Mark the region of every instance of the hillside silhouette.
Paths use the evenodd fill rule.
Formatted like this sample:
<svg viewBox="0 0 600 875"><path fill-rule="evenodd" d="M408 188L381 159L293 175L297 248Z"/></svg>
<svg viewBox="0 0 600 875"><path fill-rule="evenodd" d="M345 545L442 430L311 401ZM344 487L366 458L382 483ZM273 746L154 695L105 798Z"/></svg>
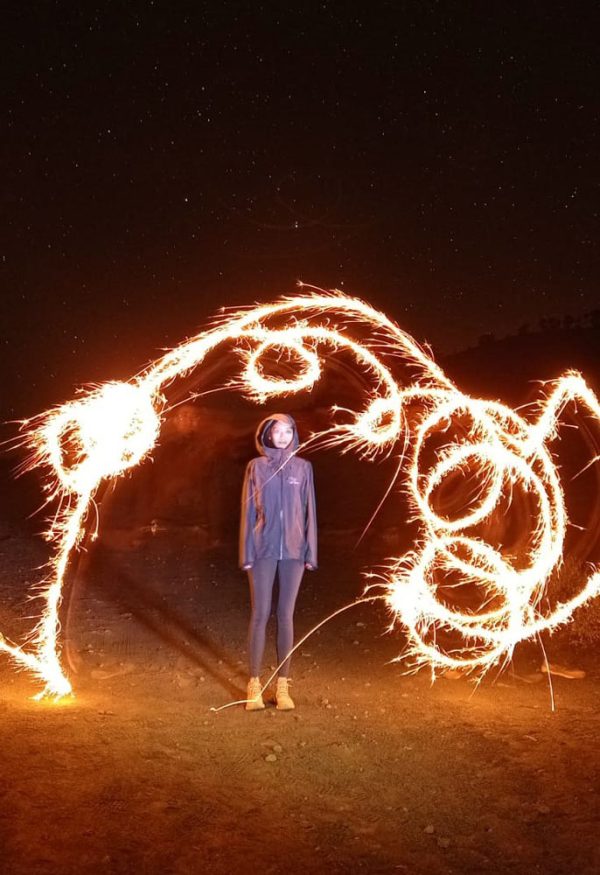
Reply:
<svg viewBox="0 0 600 875"><path fill-rule="evenodd" d="M477 345L441 359L442 366L464 391L487 398L498 398L512 405L522 404L540 396L540 381L556 380L568 369L581 371L589 386L598 394L600 387L600 308L584 314L579 320L567 314L562 319L542 318L537 326L522 325L515 334L498 338L491 332L481 336Z"/></svg>

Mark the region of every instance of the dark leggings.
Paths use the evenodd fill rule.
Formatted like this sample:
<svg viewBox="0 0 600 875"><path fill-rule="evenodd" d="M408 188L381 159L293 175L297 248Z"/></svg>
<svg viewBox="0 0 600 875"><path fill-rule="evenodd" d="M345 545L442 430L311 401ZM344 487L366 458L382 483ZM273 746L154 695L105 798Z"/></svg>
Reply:
<svg viewBox="0 0 600 875"><path fill-rule="evenodd" d="M257 559L249 572L252 611L249 629L249 656L251 677L256 677L260 675L265 644L266 628L271 612L273 585L277 572L279 582L279 595L277 607L277 658L279 664L293 647L293 617L295 604L304 570L304 562L299 560ZM291 658L287 658L278 673L283 677L289 676Z"/></svg>

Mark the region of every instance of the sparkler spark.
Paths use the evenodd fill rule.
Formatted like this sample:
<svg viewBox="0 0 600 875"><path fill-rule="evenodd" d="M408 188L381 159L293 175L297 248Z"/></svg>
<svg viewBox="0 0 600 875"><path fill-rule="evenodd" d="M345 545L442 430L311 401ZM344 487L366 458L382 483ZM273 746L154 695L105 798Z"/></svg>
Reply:
<svg viewBox="0 0 600 875"><path fill-rule="evenodd" d="M173 380L194 370L221 344L231 344L242 356L242 369L234 385L255 401L311 389L321 376L322 351L349 353L372 383L364 407L311 439L313 443L355 450L367 458L399 449L404 487L421 532L413 550L392 562L381 575L381 587L393 622L405 626L412 667L455 668L482 674L494 665L510 660L516 644L567 622L575 610L600 592L600 573L595 568L576 596L549 609L545 599L549 579L562 561L567 518L563 489L550 450L560 414L568 403L575 400L600 422L600 403L581 375L571 371L559 379L528 420L503 404L473 398L461 392L421 346L384 315L359 299L315 289L271 304L232 313L161 357L128 382L109 382L24 424L24 438L32 451L29 467L41 466L47 474L46 496L59 506L46 534L54 549L42 595L46 606L29 642L21 647L0 636L0 649L44 683L41 696L61 697L72 690L60 662L59 615L62 587L71 556L81 542L100 483L121 476L153 452L167 407L164 392ZM526 546L517 560L484 539L476 528L490 520L502 502L518 487L527 495L534 508L532 529ZM465 474L477 476L477 494L452 513L441 513L438 497L448 483ZM260 363L267 352L285 353L300 364L293 378L267 376ZM449 579L454 587L469 586L477 591L480 608L459 609L442 598L443 581ZM393 376L387 361L400 361L412 374L407 386ZM349 328L367 327L371 340L352 338ZM459 643L450 648L440 643L440 632L453 634ZM441 434L448 436L444 445L434 443Z"/></svg>

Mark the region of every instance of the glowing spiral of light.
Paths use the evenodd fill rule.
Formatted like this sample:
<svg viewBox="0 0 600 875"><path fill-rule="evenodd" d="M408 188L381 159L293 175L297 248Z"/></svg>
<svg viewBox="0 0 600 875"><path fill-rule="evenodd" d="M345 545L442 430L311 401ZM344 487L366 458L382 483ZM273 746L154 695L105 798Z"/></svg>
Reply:
<svg viewBox="0 0 600 875"><path fill-rule="evenodd" d="M395 563L387 581L387 600L395 615L409 631L409 653L417 667L464 669L481 673L511 656L516 644L567 622L575 609L600 592L600 574L594 572L575 597L550 609L542 607L549 579L562 561L567 518L562 487L546 442L556 426L557 414L572 398L580 401L600 419L598 401L578 374L567 374L556 383L553 392L540 405L539 417L530 424L505 405L477 400L453 390L432 393L425 413L415 430L413 455L409 467L409 494L423 527L421 545ZM498 509L502 499L518 488L528 495L535 507L530 543L515 560L472 533L477 525L489 519ZM430 500L436 488L455 470L477 470L484 482L479 496L453 518L442 517ZM421 458L426 439L449 423L467 415L472 423L468 434L437 452L434 464L424 473ZM454 573L462 584L472 583L479 589L481 608L461 611L440 599L439 579L446 573ZM438 639L441 630L454 637L454 646L439 646Z"/></svg>
<svg viewBox="0 0 600 875"><path fill-rule="evenodd" d="M600 591L600 574L594 571L576 597L544 614L541 607L549 578L562 559L567 516L560 480L546 444L552 439L559 414L570 400L579 400L600 422L600 405L581 376L572 372L559 379L531 422L502 404L475 399L461 393L424 349L387 317L360 300L321 290L223 316L216 326L193 337L167 353L127 383L107 383L24 424L25 438L33 450L31 466L42 466L48 474L47 497L60 503L47 534L55 547L43 595L46 607L27 647L15 645L0 636L0 647L19 665L32 671L45 685L40 695L60 697L72 689L60 663L59 614L62 587L71 554L81 539L97 489L103 480L115 478L142 461L154 449L166 407L163 392L173 380L197 367L219 344L232 343L244 358L237 386L255 401L310 389L321 375L322 350L329 354L342 350L350 354L373 385L363 408L316 437L322 443L355 450L367 458L399 448L406 491L420 526L420 537L415 549L394 561L383 576L384 596L394 619L404 625L414 665L435 668L457 667L481 672L510 657L516 643L567 621L575 609ZM535 521L529 544L518 565L475 533L475 527L492 516L504 496L517 486L528 492L535 506ZM480 494L455 517L442 516L433 498L446 479L463 470L476 471L481 481ZM459 610L440 599L439 573L452 573L478 589L481 608ZM266 376L260 364L263 355L277 351L300 363L294 378ZM429 439L457 420L470 423L462 435L426 456ZM411 371L411 384L403 386L384 362L398 360ZM355 340L348 332L355 325L369 328L371 341ZM438 645L438 633L444 630L458 637L452 649Z"/></svg>

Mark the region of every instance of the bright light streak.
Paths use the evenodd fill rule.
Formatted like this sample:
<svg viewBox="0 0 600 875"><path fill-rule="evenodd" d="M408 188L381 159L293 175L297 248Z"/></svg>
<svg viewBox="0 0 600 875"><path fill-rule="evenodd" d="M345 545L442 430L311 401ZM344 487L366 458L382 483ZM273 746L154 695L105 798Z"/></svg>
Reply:
<svg viewBox="0 0 600 875"><path fill-rule="evenodd" d="M404 486L421 532L415 549L393 561L380 577L393 625L401 622L408 636L407 656L412 667L457 668L479 674L510 659L516 644L568 621L575 609L600 592L600 573L595 569L572 600L544 610L548 581L562 561L567 517L562 487L548 445L555 436L558 418L567 403L577 401L600 421L600 403L579 374L570 372L560 378L529 420L507 406L463 395L422 347L388 318L359 299L319 290L225 315L213 326L168 352L127 383L109 382L24 424L25 440L33 450L29 467L40 466L47 472L47 497L59 506L46 535L55 547L42 595L46 608L27 645L17 646L0 636L0 649L45 684L39 696L61 697L72 690L61 664L59 612L62 588L69 562L87 527L96 492L103 481L114 479L141 462L155 448L166 407L164 392L172 381L199 366L221 344L231 344L242 356L242 369L234 385L255 401L311 389L321 376L322 356L341 350L352 355L372 385L363 407L312 440L318 444L356 450L365 458L398 450L403 464ZM516 487L525 491L535 508L531 538L517 561L476 534L475 527L488 520ZM452 516L443 516L436 507L436 493L457 474L475 474L480 479L477 495ZM459 610L440 599L440 575L477 589L481 607ZM294 378L266 376L260 362L267 352L284 353L299 364ZM410 369L412 383L404 387L384 362L397 360ZM462 426L443 446L431 449L432 440L458 423ZM357 326L370 330L370 341L353 339L348 331ZM442 630L456 637L452 650L438 643Z"/></svg>

